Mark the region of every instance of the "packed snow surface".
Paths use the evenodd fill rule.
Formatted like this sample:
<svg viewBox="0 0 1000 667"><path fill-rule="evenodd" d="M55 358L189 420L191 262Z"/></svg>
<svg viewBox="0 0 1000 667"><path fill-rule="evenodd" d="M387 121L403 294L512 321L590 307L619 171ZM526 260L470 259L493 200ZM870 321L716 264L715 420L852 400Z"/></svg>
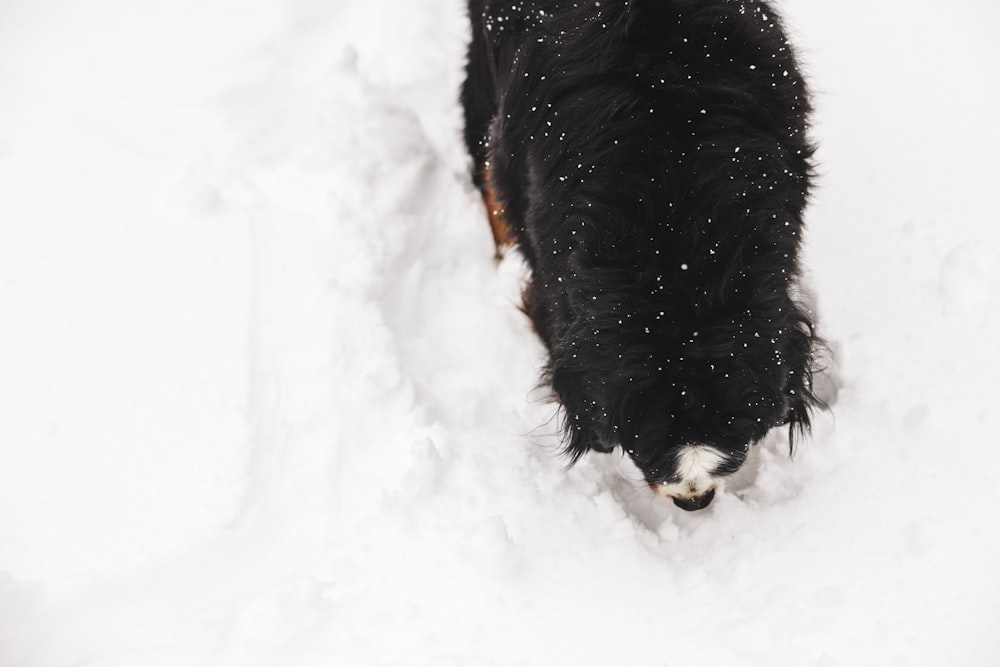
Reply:
<svg viewBox="0 0 1000 667"><path fill-rule="evenodd" d="M551 404L536 386L543 351L516 305L524 268L515 256L494 267L486 215L468 177L456 100L468 30L461 0L174 0L168 3L38 0L0 6L0 602L0 663L3 667L426 665L994 666L1000 664L1000 441L1000 353L1000 249L997 7L989 1L786 2L783 6L817 96L820 185L809 213L807 264L823 331L837 359L827 380L840 394L791 461L777 433L709 509L688 515L653 495L621 456L593 455L565 471Z"/></svg>

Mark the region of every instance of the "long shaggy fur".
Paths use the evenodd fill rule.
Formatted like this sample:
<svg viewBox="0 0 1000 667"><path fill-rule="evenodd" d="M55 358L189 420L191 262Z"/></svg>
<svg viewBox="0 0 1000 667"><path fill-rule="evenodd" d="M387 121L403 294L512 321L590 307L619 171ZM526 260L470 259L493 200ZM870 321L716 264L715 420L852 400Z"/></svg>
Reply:
<svg viewBox="0 0 1000 667"><path fill-rule="evenodd" d="M762 0L607 0L600 2L549 0L469 0L472 36L462 100L466 115L466 140L474 162L473 181L499 203L510 234L533 271L524 306L550 355L545 375L562 404L566 451L573 460L590 450L609 451L621 445L653 484L674 479L679 450L691 444L707 444L727 455L716 476L734 472L743 462L748 448L777 424L806 430L815 400L810 382L814 336L810 314L795 298L803 212L810 186L812 148L807 138L808 93L776 12Z"/></svg>

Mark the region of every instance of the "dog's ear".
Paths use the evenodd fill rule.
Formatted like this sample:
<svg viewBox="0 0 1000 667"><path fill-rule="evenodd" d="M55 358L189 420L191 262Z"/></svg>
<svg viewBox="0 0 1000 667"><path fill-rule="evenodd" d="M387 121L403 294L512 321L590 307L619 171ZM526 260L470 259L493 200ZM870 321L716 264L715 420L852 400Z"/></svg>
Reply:
<svg viewBox="0 0 1000 667"><path fill-rule="evenodd" d="M657 391L651 386L651 379L609 368L596 374L569 364L553 363L548 375L562 405L561 424L565 441L564 453L574 462L588 451L611 452L618 444L627 447L633 440L650 438L654 430L658 436L658 441L664 440L676 410L676 399L667 392Z"/></svg>
<svg viewBox="0 0 1000 667"><path fill-rule="evenodd" d="M590 450L603 451L610 451L614 446L607 436L602 437L603 429L600 416L605 399L595 387L595 383L577 368L554 359L546 373L561 405L560 424L564 440L564 454L574 463Z"/></svg>
<svg viewBox="0 0 1000 667"><path fill-rule="evenodd" d="M796 438L807 433L811 425L811 411L815 408L824 406L822 400L817 397L813 389L814 359L814 349L819 344L811 320L803 313L799 324L793 332L789 346L788 355L789 368L785 390L788 403L786 422L789 427L789 443L790 453L794 453Z"/></svg>
<svg viewBox="0 0 1000 667"><path fill-rule="evenodd" d="M811 426L810 411L817 401L811 390L811 379L804 382L794 382L789 384L789 406L786 418L789 429L789 452L793 455L798 437L807 434Z"/></svg>

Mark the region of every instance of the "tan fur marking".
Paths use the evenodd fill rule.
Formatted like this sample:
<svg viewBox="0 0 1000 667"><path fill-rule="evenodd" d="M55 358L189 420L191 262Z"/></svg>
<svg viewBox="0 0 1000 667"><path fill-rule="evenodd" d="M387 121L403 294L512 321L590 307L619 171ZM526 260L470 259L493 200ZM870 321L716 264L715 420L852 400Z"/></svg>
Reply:
<svg viewBox="0 0 1000 667"><path fill-rule="evenodd" d="M504 215L504 209L498 191L493 183L491 170L488 164L483 167L483 181L482 196L486 207L495 245L495 256L498 260L502 258L505 250L514 244L514 237Z"/></svg>

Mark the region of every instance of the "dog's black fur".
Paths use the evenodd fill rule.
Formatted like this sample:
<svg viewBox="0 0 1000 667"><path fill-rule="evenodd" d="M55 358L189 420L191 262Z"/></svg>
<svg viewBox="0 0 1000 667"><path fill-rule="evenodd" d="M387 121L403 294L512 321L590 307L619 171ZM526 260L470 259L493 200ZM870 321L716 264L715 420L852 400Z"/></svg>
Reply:
<svg viewBox="0 0 1000 667"><path fill-rule="evenodd" d="M807 137L808 92L775 10L762 0L469 0L473 30L462 100L466 115L466 140L474 161L474 181L485 193L492 188L512 236L533 271L523 305L550 354L546 377L562 404L567 453L575 460L589 450L609 451L620 444L652 484L677 480L678 453L686 444L708 444L726 456L713 475L723 476L739 469L749 448L775 426L788 424L790 432L807 429L816 399L811 388L814 330L809 312L795 298L803 212L810 187L812 147Z"/></svg>

